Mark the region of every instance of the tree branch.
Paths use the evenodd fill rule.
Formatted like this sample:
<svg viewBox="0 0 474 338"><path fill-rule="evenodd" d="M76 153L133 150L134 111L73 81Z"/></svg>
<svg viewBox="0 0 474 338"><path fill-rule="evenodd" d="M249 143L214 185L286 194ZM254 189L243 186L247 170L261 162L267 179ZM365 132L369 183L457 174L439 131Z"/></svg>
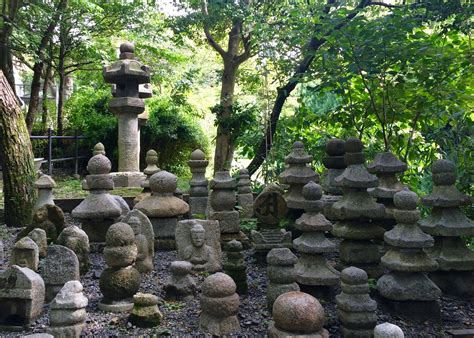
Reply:
<svg viewBox="0 0 474 338"><path fill-rule="evenodd" d="M205 20L203 24L206 37L207 40L211 47L217 51L223 58L225 57L226 53L222 47L217 43L210 32L209 26L207 22L207 20ZM201 5L201 11L204 16L207 19L209 17L207 5L207 0L202 0Z"/></svg>

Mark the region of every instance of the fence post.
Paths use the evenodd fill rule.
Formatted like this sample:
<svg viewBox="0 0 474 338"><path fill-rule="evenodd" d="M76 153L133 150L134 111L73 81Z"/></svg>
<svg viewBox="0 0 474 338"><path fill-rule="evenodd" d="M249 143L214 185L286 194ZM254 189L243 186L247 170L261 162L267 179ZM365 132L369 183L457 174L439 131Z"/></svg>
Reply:
<svg viewBox="0 0 474 338"><path fill-rule="evenodd" d="M52 136L52 129L50 128L48 128L48 175L52 175Z"/></svg>
<svg viewBox="0 0 474 338"><path fill-rule="evenodd" d="M75 130L74 139L75 155L74 154L75 160L75 171L74 173L77 177L78 173L78 132L79 131Z"/></svg>

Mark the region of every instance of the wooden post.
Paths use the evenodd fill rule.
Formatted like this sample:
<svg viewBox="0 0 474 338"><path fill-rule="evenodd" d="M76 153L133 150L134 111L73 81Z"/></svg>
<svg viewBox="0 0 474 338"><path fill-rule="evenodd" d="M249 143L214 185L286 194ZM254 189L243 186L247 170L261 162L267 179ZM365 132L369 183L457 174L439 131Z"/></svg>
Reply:
<svg viewBox="0 0 474 338"><path fill-rule="evenodd" d="M17 98L2 71L0 72L0 155L3 165L3 178L5 210L5 223L9 226L21 227L31 223L34 204L36 197L36 190L34 186L36 175L34 167L34 157L30 140L24 117Z"/></svg>

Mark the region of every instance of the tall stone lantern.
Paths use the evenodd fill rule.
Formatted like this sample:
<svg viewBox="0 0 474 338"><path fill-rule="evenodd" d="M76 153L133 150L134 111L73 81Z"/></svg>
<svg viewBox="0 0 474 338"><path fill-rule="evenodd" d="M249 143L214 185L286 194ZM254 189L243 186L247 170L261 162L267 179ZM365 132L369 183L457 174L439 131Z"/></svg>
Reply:
<svg viewBox="0 0 474 338"><path fill-rule="evenodd" d="M114 178L115 186L139 186L144 177L139 168L139 153L140 149L139 140L139 120L138 116L144 112L145 108L143 98L152 96L150 95L144 95L143 90L144 86L139 86L150 82L150 68L135 60L134 51L134 45L128 41L120 45L120 59L109 66L104 67L103 74L105 81L114 85L113 91L114 96L109 103L109 108L118 117L118 141L119 159L118 172Z"/></svg>

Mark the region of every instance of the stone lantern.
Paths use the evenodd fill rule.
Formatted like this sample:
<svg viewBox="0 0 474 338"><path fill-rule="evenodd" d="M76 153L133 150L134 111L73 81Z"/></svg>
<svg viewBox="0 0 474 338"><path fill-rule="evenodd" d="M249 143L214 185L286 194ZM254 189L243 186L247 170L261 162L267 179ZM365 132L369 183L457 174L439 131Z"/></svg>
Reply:
<svg viewBox="0 0 474 338"><path fill-rule="evenodd" d="M144 91L142 84L147 84L150 80L150 69L135 59L134 52L134 44L127 42L120 45L120 59L109 66L104 68L103 75L106 82L116 85L112 91L114 97L110 100L109 108L118 117L118 139L119 161L118 169L119 173L115 175L114 182L116 186L139 186L144 177L139 171L139 153L140 149L139 140L139 120L138 116L144 112L145 108L143 98L150 97L149 90Z"/></svg>

